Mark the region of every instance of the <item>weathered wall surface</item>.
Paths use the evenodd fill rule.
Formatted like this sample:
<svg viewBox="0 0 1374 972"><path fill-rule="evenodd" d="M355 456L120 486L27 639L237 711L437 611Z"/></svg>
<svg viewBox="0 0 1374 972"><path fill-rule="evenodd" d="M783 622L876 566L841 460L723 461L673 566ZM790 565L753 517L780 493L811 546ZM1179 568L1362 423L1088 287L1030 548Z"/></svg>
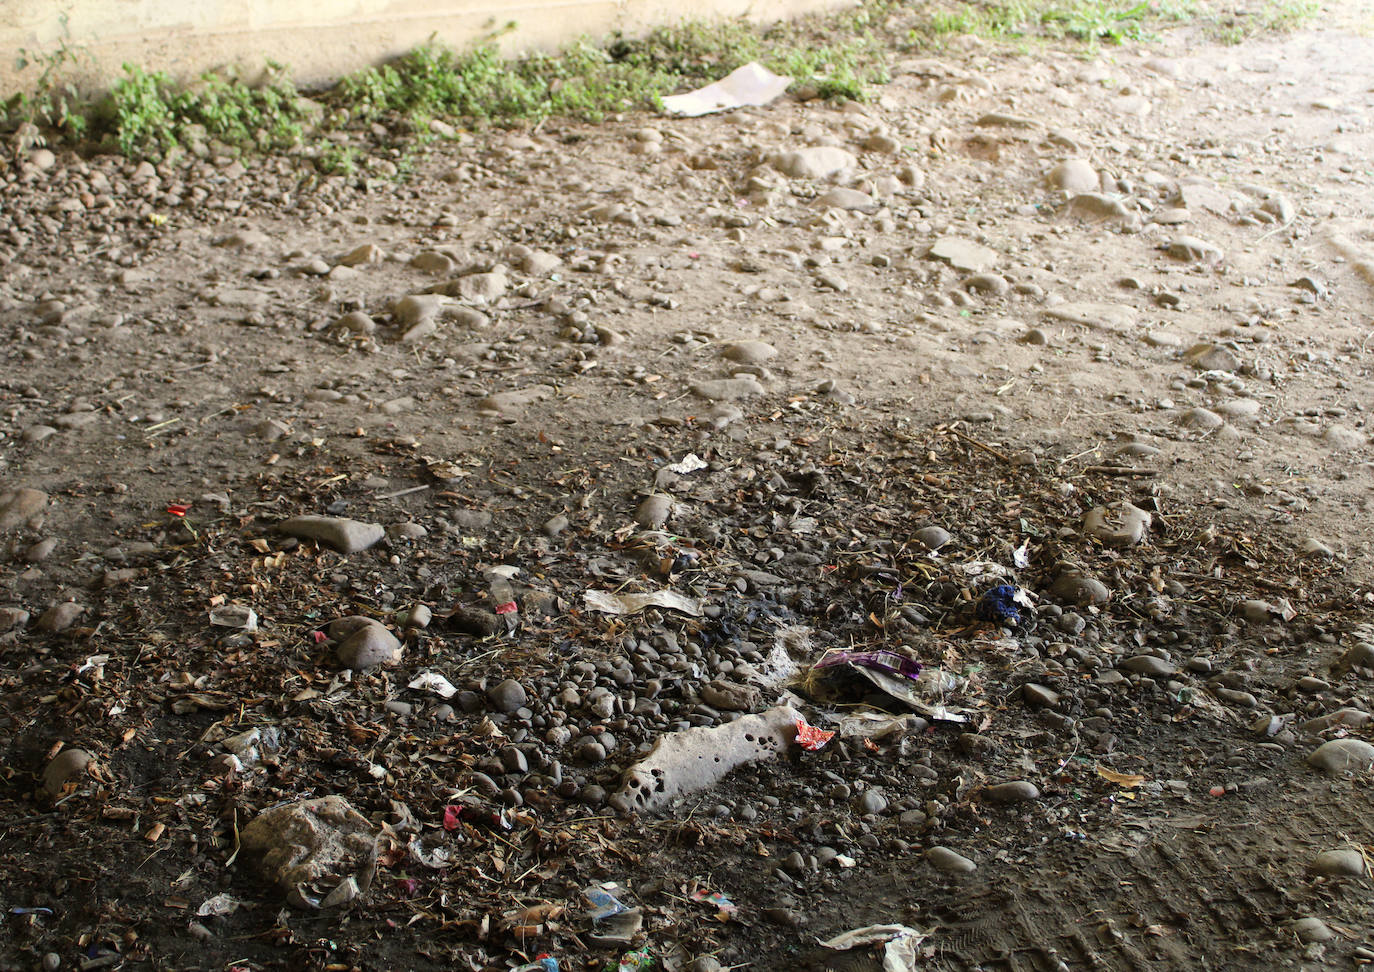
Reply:
<svg viewBox="0 0 1374 972"><path fill-rule="evenodd" d="M207 69L231 65L257 70L267 58L287 65L296 79L304 83L321 82L398 55L434 35L459 48L514 22L517 28L500 39L507 50L554 47L583 35L597 37L617 29L630 33L688 17L747 16L762 22L843 5L845 0L539 0L146 0L0 0L0 90L4 94L32 84L35 68L20 73L11 52L51 53L64 41L87 59L83 75L112 78L126 61L188 77Z"/></svg>

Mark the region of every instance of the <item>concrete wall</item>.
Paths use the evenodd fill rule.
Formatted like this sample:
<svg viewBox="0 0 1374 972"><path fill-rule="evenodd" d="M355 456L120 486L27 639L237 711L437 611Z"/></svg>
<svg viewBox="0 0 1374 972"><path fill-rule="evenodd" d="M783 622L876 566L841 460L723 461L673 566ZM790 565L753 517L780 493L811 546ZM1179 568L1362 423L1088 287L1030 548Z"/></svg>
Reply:
<svg viewBox="0 0 1374 972"><path fill-rule="evenodd" d="M83 56L82 80L112 79L125 61L189 78L206 69L234 65L255 71L270 59L286 64L296 79L306 84L331 80L356 69L397 56L434 35L458 48L515 22L518 28L500 39L506 50L555 47L582 35L600 37L618 28L632 35L653 25L693 18L748 16L761 22L847 4L847 0L581 0L201 0L0 0L0 95L31 86L37 69L20 72L10 52L51 53L64 41Z"/></svg>

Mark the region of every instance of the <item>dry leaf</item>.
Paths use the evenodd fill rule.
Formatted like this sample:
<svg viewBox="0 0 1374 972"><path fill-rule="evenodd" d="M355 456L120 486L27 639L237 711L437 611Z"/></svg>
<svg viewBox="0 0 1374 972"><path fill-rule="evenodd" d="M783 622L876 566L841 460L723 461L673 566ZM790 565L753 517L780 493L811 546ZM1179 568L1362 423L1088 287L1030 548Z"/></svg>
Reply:
<svg viewBox="0 0 1374 972"><path fill-rule="evenodd" d="M1098 766L1095 770L1099 776L1107 781L1128 789L1140 786L1146 779L1144 775L1126 774L1120 773Z"/></svg>

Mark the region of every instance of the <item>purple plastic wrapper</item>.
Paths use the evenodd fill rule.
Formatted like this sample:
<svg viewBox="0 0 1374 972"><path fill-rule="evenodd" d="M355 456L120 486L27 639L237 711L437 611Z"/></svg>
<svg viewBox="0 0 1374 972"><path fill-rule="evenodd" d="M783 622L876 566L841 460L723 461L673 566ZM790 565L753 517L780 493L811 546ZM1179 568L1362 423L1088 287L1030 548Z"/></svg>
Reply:
<svg viewBox="0 0 1374 972"><path fill-rule="evenodd" d="M886 672L913 680L917 679L922 670L921 664L894 652L880 650L867 652L833 651L827 653L815 663L814 668L821 669L843 665L873 669Z"/></svg>

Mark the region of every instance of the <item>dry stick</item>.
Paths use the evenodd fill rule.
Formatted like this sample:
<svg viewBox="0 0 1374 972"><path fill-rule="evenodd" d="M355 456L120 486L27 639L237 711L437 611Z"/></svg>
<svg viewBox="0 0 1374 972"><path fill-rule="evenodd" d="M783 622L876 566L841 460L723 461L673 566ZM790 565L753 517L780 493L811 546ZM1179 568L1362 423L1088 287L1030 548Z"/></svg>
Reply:
<svg viewBox="0 0 1374 972"><path fill-rule="evenodd" d="M1000 451L952 427L947 427L945 431L954 435L968 443L998 458L1004 462L1011 463L1011 459L1006 455Z"/></svg>
<svg viewBox="0 0 1374 972"><path fill-rule="evenodd" d="M1082 470L1082 474L1099 474L1111 476L1135 476L1152 477L1157 475L1159 471L1155 469L1137 467L1099 466L1087 466Z"/></svg>

